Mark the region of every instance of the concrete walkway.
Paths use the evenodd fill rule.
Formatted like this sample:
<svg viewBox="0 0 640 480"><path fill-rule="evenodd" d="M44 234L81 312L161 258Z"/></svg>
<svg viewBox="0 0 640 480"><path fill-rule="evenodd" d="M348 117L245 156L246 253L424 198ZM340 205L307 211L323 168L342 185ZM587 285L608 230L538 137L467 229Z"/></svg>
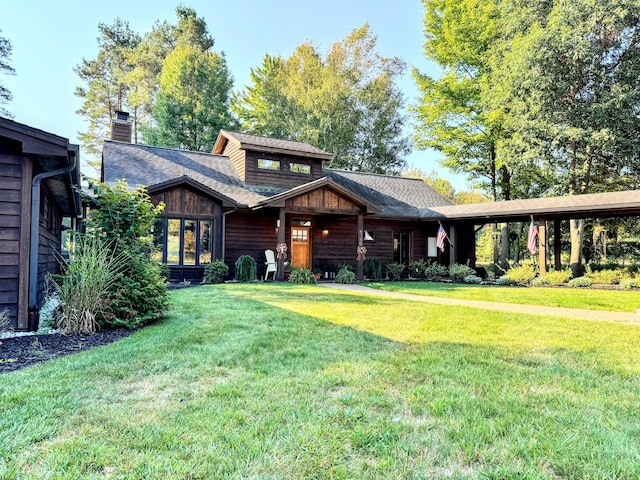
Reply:
<svg viewBox="0 0 640 480"><path fill-rule="evenodd" d="M385 291L359 285L350 285L331 283L320 283L319 285L330 288L358 293L364 293L379 296L434 304L470 307L495 311L552 316L590 320L640 325L640 315L635 313L606 311L545 306L516 304L436 297Z"/></svg>

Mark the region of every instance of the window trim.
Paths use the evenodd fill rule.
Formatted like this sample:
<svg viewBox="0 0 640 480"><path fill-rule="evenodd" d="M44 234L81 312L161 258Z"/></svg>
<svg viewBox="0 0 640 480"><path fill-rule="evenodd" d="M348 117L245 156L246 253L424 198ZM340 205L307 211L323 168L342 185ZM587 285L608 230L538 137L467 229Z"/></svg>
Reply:
<svg viewBox="0 0 640 480"><path fill-rule="evenodd" d="M162 233L161 262L159 263L173 267L187 268L200 267L210 262L201 263L200 260L202 251L200 239L201 239L201 222L210 222L210 228L209 249L212 261L215 256L215 243L214 239L216 222L216 218L199 218L198 216L182 217L165 216L156 218L158 221L162 221ZM168 264L168 228L170 220L179 220L179 244L178 263ZM184 238L185 234L185 221L191 221L195 222L195 236L196 240L195 251L195 264L184 264L184 258L185 254L184 249L185 242ZM154 245L158 245L154 238Z"/></svg>
<svg viewBox="0 0 640 480"><path fill-rule="evenodd" d="M412 261L412 231L393 231L392 252L392 257L394 262L400 263L404 264L402 252L403 248L403 244L402 237L406 237L406 242L407 264ZM395 246L396 236L400 237L399 238L399 247L398 249L399 253L396 257L396 251Z"/></svg>

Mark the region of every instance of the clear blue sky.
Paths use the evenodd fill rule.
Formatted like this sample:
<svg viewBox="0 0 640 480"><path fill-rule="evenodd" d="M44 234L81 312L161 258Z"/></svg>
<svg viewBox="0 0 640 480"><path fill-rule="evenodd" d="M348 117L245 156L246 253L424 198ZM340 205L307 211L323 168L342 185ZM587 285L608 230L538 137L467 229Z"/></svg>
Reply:
<svg viewBox="0 0 640 480"><path fill-rule="evenodd" d="M5 0L0 7L0 30L14 45L10 64L16 69L17 76L2 76L2 81L13 94L13 101L4 107L14 114L17 121L67 138L78 144L77 133L86 128L82 118L75 113L82 103L74 94L74 89L81 84L72 69L84 58L91 59L97 55L97 25L101 22L109 24L117 17L129 22L133 30L141 34L148 32L157 18L175 23L175 7L180 3L160 0L112 0L97 2L82 0ZM236 0L232 2L205 0L184 0L183 4L191 7L206 20L210 32L215 41L214 50L225 52L229 67L234 77L234 89L240 89L249 82L250 69L260 65L265 53L289 56L300 42L310 39L324 51L351 31L367 22L378 39L378 52L385 56L400 56L411 67L433 74L437 67L428 63L422 52L423 38L423 9L419 0L325 0L321 2L309 2L302 0ZM439 170L440 176L451 180L458 191L465 188L464 179L440 169L436 152L414 151L408 158L409 164L426 171ZM399 84L408 102L413 102L418 92L409 69Z"/></svg>

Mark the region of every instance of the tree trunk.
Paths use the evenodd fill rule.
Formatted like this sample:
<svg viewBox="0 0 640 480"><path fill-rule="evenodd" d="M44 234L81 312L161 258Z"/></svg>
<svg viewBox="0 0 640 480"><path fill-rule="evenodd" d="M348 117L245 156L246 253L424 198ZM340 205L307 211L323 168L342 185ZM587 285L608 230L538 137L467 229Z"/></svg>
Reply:
<svg viewBox="0 0 640 480"><path fill-rule="evenodd" d="M584 229L585 223L584 219L571 219L570 222L571 251L570 260L570 266L573 276L576 277L582 276L583 271L582 266L582 249L584 237Z"/></svg>

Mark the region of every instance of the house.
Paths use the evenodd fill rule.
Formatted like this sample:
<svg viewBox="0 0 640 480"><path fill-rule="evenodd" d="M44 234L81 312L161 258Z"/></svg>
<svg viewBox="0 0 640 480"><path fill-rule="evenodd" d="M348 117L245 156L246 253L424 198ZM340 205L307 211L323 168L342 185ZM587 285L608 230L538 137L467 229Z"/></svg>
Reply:
<svg viewBox="0 0 640 480"><path fill-rule="evenodd" d="M340 264L351 265L361 278L364 258L373 256L383 264L424 259L435 260L442 264L463 263L475 266L475 234L482 225L498 222L528 222L534 215L539 227L539 269L544 275L549 253L546 230L547 220L554 223L553 256L555 269L560 267L562 221L574 218L592 218L640 215L640 191L631 191L463 205L454 205L420 179L330 169L332 155L308 144L225 131L220 131L211 154L131 144L126 133L126 121L118 120L123 137L104 142L102 182L113 182L117 179L126 179L130 185L145 184L154 203L164 202L166 207L156 224L153 238L158 248L156 260L169 266L172 281L198 281L202 276L204 264L221 258L232 268L240 255L251 255L258 263L260 277L264 274L264 251L270 249L279 252L277 278L282 279L284 261L331 275ZM441 224L448 234L448 240L442 253L436 247L437 233Z"/></svg>
<svg viewBox="0 0 640 480"><path fill-rule="evenodd" d="M154 238L158 248L157 260L169 266L172 280L200 280L205 263L222 258L232 267L239 255L250 255L258 261L259 275L263 275L265 250L287 249L286 258L291 264L333 274L339 264L348 264L361 274L362 262L357 261L359 247L366 247L366 256L375 256L381 263L407 262L413 259L435 258L440 254L434 246L440 214L430 209L451 203L422 180L356 172L348 172L327 168L333 155L305 143L267 138L222 130L219 134L211 154L140 145L111 140L104 142L102 181L111 182L124 177L130 185L146 184L153 203L164 202L166 207L157 222Z"/></svg>
<svg viewBox="0 0 640 480"><path fill-rule="evenodd" d="M81 205L75 189L79 184L79 148L64 138L0 117L0 311L9 310L10 327L20 330L33 329L37 326L38 308L43 304L45 293L45 275L58 271L64 218L72 228L81 214Z"/></svg>

